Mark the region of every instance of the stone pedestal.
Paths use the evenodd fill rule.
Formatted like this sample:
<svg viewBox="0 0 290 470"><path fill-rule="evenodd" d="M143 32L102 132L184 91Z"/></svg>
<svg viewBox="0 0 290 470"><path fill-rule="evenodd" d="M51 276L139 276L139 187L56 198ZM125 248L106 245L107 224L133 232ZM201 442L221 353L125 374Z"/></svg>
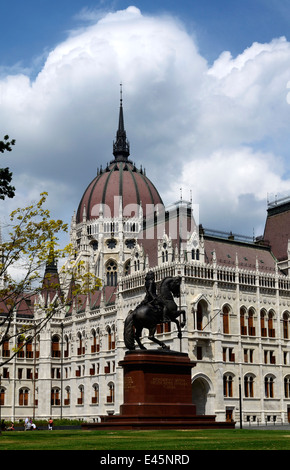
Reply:
<svg viewBox="0 0 290 470"><path fill-rule="evenodd" d="M119 363L123 368L124 378L124 402L120 408L120 414L101 417L101 423L87 424L82 425L83 429L163 429L193 429L204 428L213 429L234 427L234 423L223 422L219 423L215 421L215 416L196 415L196 408L192 401L191 370L196 364L191 362L187 354L164 350L136 350L126 352L124 360Z"/></svg>
<svg viewBox="0 0 290 470"><path fill-rule="evenodd" d="M196 415L196 407L192 404L191 389L191 369L195 364L190 361L187 354L168 351L165 352L156 350L137 351L127 352L124 359L120 364L123 368L124 372L124 403L121 407L119 414L129 416L144 416L158 417L173 416L181 418L183 416L187 417Z"/></svg>

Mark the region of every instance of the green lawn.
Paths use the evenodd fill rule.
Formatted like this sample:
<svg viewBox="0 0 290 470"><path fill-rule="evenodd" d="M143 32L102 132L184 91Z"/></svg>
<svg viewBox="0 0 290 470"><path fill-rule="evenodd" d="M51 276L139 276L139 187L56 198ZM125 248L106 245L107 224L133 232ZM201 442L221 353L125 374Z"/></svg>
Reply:
<svg viewBox="0 0 290 470"><path fill-rule="evenodd" d="M204 450L290 450L290 430L284 430L240 430L198 430L126 431L97 431L69 430L35 431L26 432L22 431L4 432L0 435L0 450L120 450L124 451L128 450L155 450L159 451L166 450L173 451Z"/></svg>

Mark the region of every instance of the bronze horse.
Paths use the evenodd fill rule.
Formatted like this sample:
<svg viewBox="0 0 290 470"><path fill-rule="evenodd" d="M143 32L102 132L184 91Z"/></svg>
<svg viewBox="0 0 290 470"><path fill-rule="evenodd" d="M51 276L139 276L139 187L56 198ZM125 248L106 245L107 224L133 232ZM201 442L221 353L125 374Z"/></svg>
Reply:
<svg viewBox="0 0 290 470"><path fill-rule="evenodd" d="M185 310L178 310L178 309L173 297L180 297L180 291L181 277L167 277L161 282L160 289L160 304L164 305L161 307L152 303L142 304L138 305L135 310L129 312L126 318L124 326L124 340L126 347L130 350L135 350L135 340L141 349L146 349L140 340L143 328L149 329L149 334L148 339L158 344L164 349L169 349L169 347L164 343L158 340L154 335L156 330L157 324L167 321L173 322L177 325L178 337L182 338L181 328L185 325L186 319L185 314ZM181 314L184 320L180 323L177 319Z"/></svg>

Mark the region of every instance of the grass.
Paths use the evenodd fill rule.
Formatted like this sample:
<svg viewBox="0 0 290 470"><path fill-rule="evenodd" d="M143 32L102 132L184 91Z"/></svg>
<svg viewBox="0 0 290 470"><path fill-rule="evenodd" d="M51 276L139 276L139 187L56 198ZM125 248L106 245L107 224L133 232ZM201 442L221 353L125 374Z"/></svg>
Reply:
<svg viewBox="0 0 290 470"><path fill-rule="evenodd" d="M69 430L35 431L26 432L22 431L4 432L0 435L0 451L5 450L107 450L128 451L132 450L159 451L163 450L184 452L190 450L290 450L290 431L272 430L240 430L165 430L159 431L155 430L141 431L98 431Z"/></svg>

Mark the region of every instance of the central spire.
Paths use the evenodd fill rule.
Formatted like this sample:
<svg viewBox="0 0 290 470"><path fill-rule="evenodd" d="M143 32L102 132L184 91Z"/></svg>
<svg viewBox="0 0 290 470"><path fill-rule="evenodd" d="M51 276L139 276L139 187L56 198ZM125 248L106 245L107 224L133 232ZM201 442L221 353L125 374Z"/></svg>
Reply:
<svg viewBox="0 0 290 470"><path fill-rule="evenodd" d="M113 145L113 154L115 157L115 161L127 161L130 154L129 145L129 143L126 136L126 132L124 126L123 108L122 89L122 84L120 84L120 103L119 118L119 122L118 129L116 135L116 140Z"/></svg>

